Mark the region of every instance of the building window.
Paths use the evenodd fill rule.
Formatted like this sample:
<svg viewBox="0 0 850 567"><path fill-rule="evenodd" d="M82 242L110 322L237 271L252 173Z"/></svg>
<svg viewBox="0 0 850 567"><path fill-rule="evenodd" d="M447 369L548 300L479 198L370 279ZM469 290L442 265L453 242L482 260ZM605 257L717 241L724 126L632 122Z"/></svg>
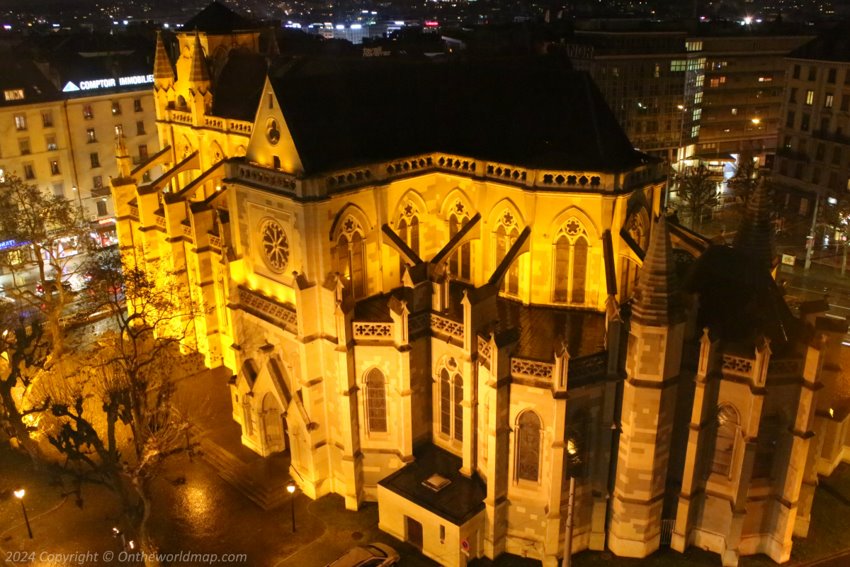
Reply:
<svg viewBox="0 0 850 567"><path fill-rule="evenodd" d="M765 83L774 81L772 76L759 76L758 78L758 82L761 83Z"/></svg>
<svg viewBox="0 0 850 567"><path fill-rule="evenodd" d="M694 95L694 99L693 103L694 105L698 105L702 103L703 95L703 91L699 91Z"/></svg>
<svg viewBox="0 0 850 567"><path fill-rule="evenodd" d="M121 115L121 109L120 102L118 101L112 101L111 105L112 115L115 116Z"/></svg>
<svg viewBox="0 0 850 567"><path fill-rule="evenodd" d="M453 358L449 358L439 372L440 392L440 433L458 441L463 441L463 379L458 371L456 362Z"/></svg>
<svg viewBox="0 0 850 567"><path fill-rule="evenodd" d="M797 89L796 87L792 87L789 91L789 103L796 103L797 101L796 99L797 95Z"/></svg>
<svg viewBox="0 0 850 567"><path fill-rule="evenodd" d="M387 419L386 388L385 379L383 373L377 369L373 369L367 374L366 381L367 429L370 433L387 433Z"/></svg>
<svg viewBox="0 0 850 567"><path fill-rule="evenodd" d="M53 175L58 175L61 173L60 170L59 162L57 159L53 159L49 161L51 173Z"/></svg>
<svg viewBox="0 0 850 567"><path fill-rule="evenodd" d="M58 148L56 140L56 136L51 134L45 136L45 144L47 151L54 151Z"/></svg>
<svg viewBox="0 0 850 567"><path fill-rule="evenodd" d="M808 81L815 81L816 79L817 70L815 66L810 66L809 68L808 77Z"/></svg>
<svg viewBox="0 0 850 567"><path fill-rule="evenodd" d="M137 121L136 123L137 131L137 135L145 135L145 126L143 121Z"/></svg>
<svg viewBox="0 0 850 567"><path fill-rule="evenodd" d="M832 94L827 94L825 98L824 105L825 108L832 108L833 106L834 98Z"/></svg>
<svg viewBox="0 0 850 567"><path fill-rule="evenodd" d="M97 210L97 214L100 218L108 215L107 205L106 200L99 200L96 202Z"/></svg>
<svg viewBox="0 0 850 567"><path fill-rule="evenodd" d="M832 161L833 165L840 165L842 156L841 147L837 146L833 148Z"/></svg>
<svg viewBox="0 0 850 567"><path fill-rule="evenodd" d="M843 94L841 100L840 109L842 112L846 112L850 111L850 98L847 94ZM850 73L847 74L850 75Z"/></svg>
<svg viewBox="0 0 850 567"><path fill-rule="evenodd" d="M96 143L97 141L96 133L94 128L89 128L86 130L87 142L88 143Z"/></svg>
<svg viewBox="0 0 850 567"><path fill-rule="evenodd" d="M103 187L102 176L98 175L97 176L93 176L93 185L94 189L102 189Z"/></svg>
<svg viewBox="0 0 850 567"><path fill-rule="evenodd" d="M42 122L44 128L53 128L53 116L52 111L42 111Z"/></svg>
<svg viewBox="0 0 850 567"><path fill-rule="evenodd" d="M812 90L807 90L805 103L808 107L813 105L814 97L814 91Z"/></svg>
<svg viewBox="0 0 850 567"><path fill-rule="evenodd" d="M562 303L584 304L586 299L586 279L588 252L588 235L582 224L575 218L571 218L559 229L555 243L555 263L553 289L553 302Z"/></svg>
<svg viewBox="0 0 850 567"><path fill-rule="evenodd" d="M84 119L89 120L93 119L93 110L91 104L87 104L83 106L82 110Z"/></svg>
<svg viewBox="0 0 850 567"><path fill-rule="evenodd" d="M142 102L140 98L135 98L133 101L134 108L134 112L142 112L143 110L142 106Z"/></svg>
<svg viewBox="0 0 850 567"><path fill-rule="evenodd" d="M23 131L27 129L27 123L25 114L15 114L14 119L16 130Z"/></svg>
<svg viewBox="0 0 850 567"><path fill-rule="evenodd" d="M804 132L808 132L809 131L810 119L810 115L804 113L801 117L801 123L800 130Z"/></svg>
<svg viewBox="0 0 850 567"><path fill-rule="evenodd" d="M505 211L500 219L500 223L495 232L496 250L496 266L499 266L506 256L511 247L519 236L519 232L515 217L509 211ZM515 257L503 279L500 290L507 294L518 295L519 272L518 259Z"/></svg>
<svg viewBox="0 0 850 567"><path fill-rule="evenodd" d="M53 193L55 197L64 198L65 193L64 192L64 183L60 182L58 182L53 184L52 189L53 187Z"/></svg>
<svg viewBox="0 0 850 567"><path fill-rule="evenodd" d="M541 421L538 415L532 410L527 410L520 414L517 424L516 451L516 461L517 479L535 482L539 480L541 449Z"/></svg>
<svg viewBox="0 0 850 567"><path fill-rule="evenodd" d="M836 69L831 67L828 71L828 73L827 82L830 84L834 84L836 81Z"/></svg>
<svg viewBox="0 0 850 567"><path fill-rule="evenodd" d="M138 148L140 162L142 162L148 159L148 149L146 144L140 144Z"/></svg>
<svg viewBox="0 0 850 567"><path fill-rule="evenodd" d="M343 223L344 227L343 232L337 240L335 251L337 270L343 281L344 287L344 294L348 297L360 298L365 294L364 244L359 225L353 219L349 218Z"/></svg>
<svg viewBox="0 0 850 567"><path fill-rule="evenodd" d="M30 180L35 179L35 174L34 167L32 163L23 164L24 172L25 179Z"/></svg>
<svg viewBox="0 0 850 567"><path fill-rule="evenodd" d="M99 156L98 152L91 152L90 155L91 168L96 168L100 167Z"/></svg>
<svg viewBox="0 0 850 567"><path fill-rule="evenodd" d="M31 153L30 143L28 138L22 138L18 140L19 146L19 150L21 155L27 155Z"/></svg>
<svg viewBox="0 0 850 567"><path fill-rule="evenodd" d="M4 100L7 101L23 100L25 97L23 89L10 89L8 90L4 90Z"/></svg>
<svg viewBox="0 0 850 567"><path fill-rule="evenodd" d="M114 133L116 137L120 137L123 136L123 125L121 124L116 124L114 128Z"/></svg>
<svg viewBox="0 0 850 567"><path fill-rule="evenodd" d="M787 114L786 121L786 128L794 128L795 118L795 112L789 110Z"/></svg>
<svg viewBox="0 0 850 567"><path fill-rule="evenodd" d="M467 242L456 249L449 262L450 271L453 277L467 281L471 281L471 244ZM463 204L458 201L455 205L449 219L449 235L452 239L469 221L468 216Z"/></svg>
<svg viewBox="0 0 850 567"><path fill-rule="evenodd" d="M732 108L731 110L731 114L734 116L736 116L738 113L738 109L736 108Z"/></svg>
<svg viewBox="0 0 850 567"><path fill-rule="evenodd" d="M712 77L710 80L709 84L710 88L716 88L726 83L726 77L724 76L720 76L718 77Z"/></svg>
<svg viewBox="0 0 850 567"><path fill-rule="evenodd" d="M792 75L794 79L799 79L801 70L800 65L794 65Z"/></svg>
<svg viewBox="0 0 850 567"><path fill-rule="evenodd" d="M726 476L730 475L737 437L739 424L739 419L738 412L731 405L724 405L718 408L715 425L717 430L716 432L715 444L711 467L711 471Z"/></svg>
<svg viewBox="0 0 850 567"><path fill-rule="evenodd" d="M402 217L398 221L397 229L399 238L418 256L419 254L419 240L420 234L419 229L418 212L416 208L411 202L405 204ZM405 261L400 259L399 273L401 274L405 267Z"/></svg>

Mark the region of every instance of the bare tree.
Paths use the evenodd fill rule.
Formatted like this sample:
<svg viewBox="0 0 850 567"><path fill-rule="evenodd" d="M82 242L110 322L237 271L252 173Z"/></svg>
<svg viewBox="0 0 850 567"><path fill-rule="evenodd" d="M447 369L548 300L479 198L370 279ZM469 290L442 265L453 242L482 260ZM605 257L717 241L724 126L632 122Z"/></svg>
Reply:
<svg viewBox="0 0 850 567"><path fill-rule="evenodd" d="M71 362L56 365L51 374L44 377L38 403L48 403L50 410L44 430L51 445L65 458L80 481L99 483L108 487L120 497L130 529L137 534L144 549L149 547L145 526L150 509L149 486L164 459L186 449L185 421L174 408L175 378L190 365L197 364L197 357L186 354L188 345L193 345L194 319L198 313L185 285L180 285L173 273L149 263L144 271L124 264L120 290L113 287L119 280L113 258L105 256L98 282L91 284L104 304L113 303L114 332L102 336L92 349L76 354ZM125 294L128 309L122 308Z"/></svg>
<svg viewBox="0 0 850 567"><path fill-rule="evenodd" d="M728 180L727 184L734 195L744 206L748 203L750 196L755 190L759 183L760 178L759 173L752 155L750 152L742 152L739 157L733 177Z"/></svg>
<svg viewBox="0 0 850 567"><path fill-rule="evenodd" d="M29 310L41 311L54 350L61 351L64 347L62 328L62 315L74 298L67 281L72 272L71 263L74 254L70 254L63 243L75 243L75 252L85 252L91 248L91 242L78 208L64 197L47 194L34 185L28 184L14 174L7 174L0 186L0 234L6 240L12 240L18 244L17 254L3 253L0 257L0 264L13 275L13 289L6 291ZM34 263L37 270L41 293L19 277L22 272L29 271ZM21 250L29 253L21 255Z"/></svg>
<svg viewBox="0 0 850 567"><path fill-rule="evenodd" d="M699 227L703 214L718 204L717 184L711 177L711 173L705 165L701 163L694 167L685 168L675 179L677 186L678 198L682 203L685 209L690 215L692 229Z"/></svg>

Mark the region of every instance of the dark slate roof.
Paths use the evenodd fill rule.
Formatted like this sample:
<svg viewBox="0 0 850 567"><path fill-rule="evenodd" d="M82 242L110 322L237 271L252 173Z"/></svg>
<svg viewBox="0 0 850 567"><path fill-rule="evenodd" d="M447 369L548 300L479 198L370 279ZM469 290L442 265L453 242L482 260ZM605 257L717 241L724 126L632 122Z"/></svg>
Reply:
<svg viewBox="0 0 850 567"><path fill-rule="evenodd" d="M748 200L747 209L741 220L740 225L736 234L733 246L748 256L752 261L765 269L770 269L775 256L775 251L773 243L774 227L771 219L772 201L767 185L763 178Z"/></svg>
<svg viewBox="0 0 850 567"><path fill-rule="evenodd" d="M250 121L254 120L262 92L268 66L266 57L245 50L237 49L229 52L227 60L216 80L214 91L212 114L220 117Z"/></svg>
<svg viewBox="0 0 850 567"><path fill-rule="evenodd" d="M519 340L513 356L547 362L552 362L556 353L560 353L565 343L570 357L582 357L604 351L605 314L594 311L522 305L521 303L500 298L497 303L499 319L495 327L486 330L497 333L515 327L519 329Z"/></svg>
<svg viewBox="0 0 850 567"><path fill-rule="evenodd" d="M850 62L850 26L844 24L826 32L791 52L788 57L794 58L827 61Z"/></svg>
<svg viewBox="0 0 850 567"><path fill-rule="evenodd" d="M237 13L222 3L214 1L187 22L183 24L182 31L198 31L213 35L222 35L240 31L257 29L261 26L256 22Z"/></svg>
<svg viewBox="0 0 850 567"><path fill-rule="evenodd" d="M686 284L686 290L699 294L699 310L697 323L700 328L707 326L723 340L742 344L749 350L757 343L761 335L771 339L771 348L777 355L801 335L801 323L793 315L782 297L782 293L767 268L753 263L749 256L732 247L712 245L696 262Z"/></svg>
<svg viewBox="0 0 850 567"><path fill-rule="evenodd" d="M398 158L436 150L537 168L620 171L650 160L634 149L587 73L571 70L566 63L555 58L540 57L531 59L454 61L442 63L378 58L355 60L306 59L275 69L269 74L304 166L308 173Z"/></svg>
<svg viewBox="0 0 850 567"><path fill-rule="evenodd" d="M484 499L486 495L486 484L476 475L469 479L458 472L462 465L462 459L432 445L426 445L415 453L416 460L389 476L379 481L379 485L405 498L411 502L457 525L462 525L484 509ZM449 479L451 483L440 491L435 492L421 484L435 472Z"/></svg>
<svg viewBox="0 0 850 567"><path fill-rule="evenodd" d="M0 58L0 91L24 89L24 99L7 101L4 96L0 96L0 106L7 107L43 102L62 98L61 94L52 82L48 80L31 59L17 55L13 56Z"/></svg>

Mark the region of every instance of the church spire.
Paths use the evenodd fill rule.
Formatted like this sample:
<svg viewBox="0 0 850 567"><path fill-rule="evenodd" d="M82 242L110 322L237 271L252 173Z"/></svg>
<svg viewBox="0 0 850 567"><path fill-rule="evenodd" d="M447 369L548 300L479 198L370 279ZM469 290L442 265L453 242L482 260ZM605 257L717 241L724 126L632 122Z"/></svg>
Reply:
<svg viewBox="0 0 850 567"><path fill-rule="evenodd" d="M167 53L162 39L161 32L157 32L154 68L154 78L157 83L166 83L167 86L173 83L175 78L174 73L170 59Z"/></svg>
<svg viewBox="0 0 850 567"><path fill-rule="evenodd" d="M189 82L196 84L205 83L207 87L210 80L209 73L203 51L199 35L198 35L196 31L194 44L192 64L189 76Z"/></svg>
<svg viewBox="0 0 850 567"><path fill-rule="evenodd" d="M663 215L656 223L650 239L648 250L640 274L640 278L635 291L635 300L632 310L632 320L648 326L664 326L681 321L684 313L669 235Z"/></svg>
<svg viewBox="0 0 850 567"><path fill-rule="evenodd" d="M747 204L747 208L739 226L738 230L732 246L747 255L760 268L770 270L774 258L773 227L770 217L770 198L766 184L763 177L756 188L750 196Z"/></svg>

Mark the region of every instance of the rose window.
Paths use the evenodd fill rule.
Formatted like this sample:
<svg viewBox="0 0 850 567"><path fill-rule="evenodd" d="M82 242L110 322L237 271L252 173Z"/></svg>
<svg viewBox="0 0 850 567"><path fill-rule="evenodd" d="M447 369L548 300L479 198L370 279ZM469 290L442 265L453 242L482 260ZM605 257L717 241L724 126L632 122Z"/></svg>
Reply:
<svg viewBox="0 0 850 567"><path fill-rule="evenodd" d="M286 267L289 257L289 248L288 239L282 226L278 223L272 220L267 220L262 225L261 231L262 243L262 250L265 261L269 268L276 272L282 272Z"/></svg>

